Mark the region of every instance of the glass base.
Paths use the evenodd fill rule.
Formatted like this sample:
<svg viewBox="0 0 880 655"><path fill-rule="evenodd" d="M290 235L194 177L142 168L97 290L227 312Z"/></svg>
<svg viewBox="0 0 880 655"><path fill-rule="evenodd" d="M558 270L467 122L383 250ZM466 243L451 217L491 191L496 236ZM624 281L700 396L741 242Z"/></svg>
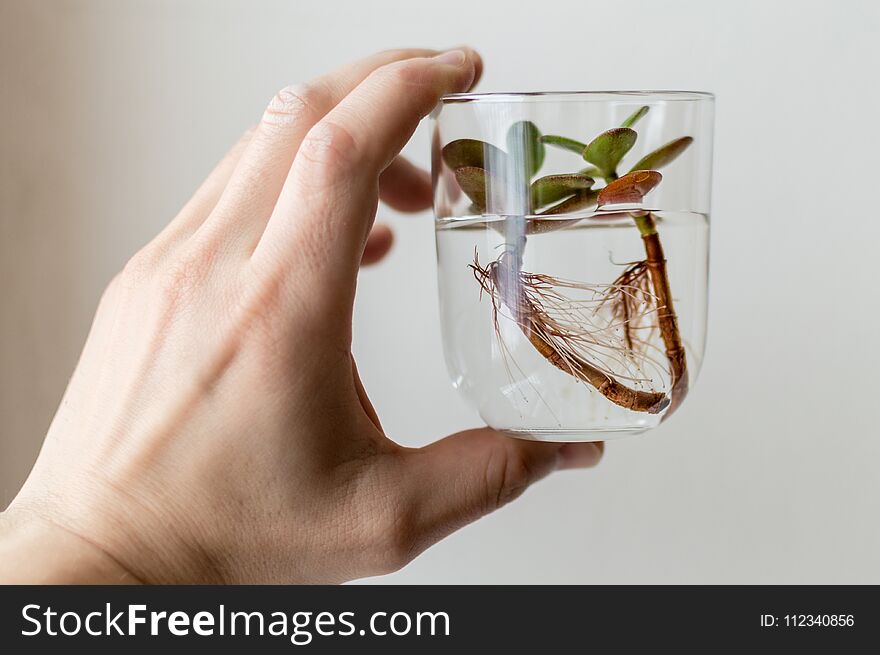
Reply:
<svg viewBox="0 0 880 655"><path fill-rule="evenodd" d="M524 430L504 429L498 430L508 436L519 439L533 441L560 443L594 442L614 440L643 434L651 428L612 428L590 429L574 429L570 430L560 429L536 430Z"/></svg>

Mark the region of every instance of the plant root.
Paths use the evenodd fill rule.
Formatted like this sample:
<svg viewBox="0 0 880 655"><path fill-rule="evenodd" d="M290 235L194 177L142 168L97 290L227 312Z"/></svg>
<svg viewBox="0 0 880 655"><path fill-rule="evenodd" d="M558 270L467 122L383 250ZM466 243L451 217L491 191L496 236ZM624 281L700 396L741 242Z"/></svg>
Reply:
<svg viewBox="0 0 880 655"><path fill-rule="evenodd" d="M612 402L630 410L655 414L663 411L671 402L665 393L633 387L650 385L651 378L642 369L649 367L655 372L665 371L665 365L650 354L648 338L636 336L637 331L658 329L648 321L656 312L655 298L647 289L646 262L630 266L612 285L592 285L521 271L520 263L514 252L507 250L483 268L475 252L475 262L470 265L481 288L491 299L496 332L499 336L498 317L500 313L512 320L537 351L555 367L592 386ZM564 294L563 289L576 290L587 297L579 300Z"/></svg>

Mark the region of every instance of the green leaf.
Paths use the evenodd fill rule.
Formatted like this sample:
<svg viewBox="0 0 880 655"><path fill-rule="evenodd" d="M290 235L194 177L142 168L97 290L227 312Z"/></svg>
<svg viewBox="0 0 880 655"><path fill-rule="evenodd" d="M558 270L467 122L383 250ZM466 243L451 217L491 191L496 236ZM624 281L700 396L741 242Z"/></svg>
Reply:
<svg viewBox="0 0 880 655"><path fill-rule="evenodd" d="M630 128L642 118L649 110L649 106L642 106L627 118L621 125L621 127Z"/></svg>
<svg viewBox="0 0 880 655"><path fill-rule="evenodd" d="M606 185L598 194L597 203L599 207L610 204L640 203L645 195L657 186L662 179L662 175L657 171L649 170L637 170L629 173Z"/></svg>
<svg viewBox="0 0 880 655"><path fill-rule="evenodd" d="M521 199L510 194L510 190L506 186L504 177L478 167L461 167L453 171L458 185L473 203L472 209L484 214L488 213L503 214L512 211L522 214L528 213L528 194L524 195ZM511 209L511 204L522 209ZM528 187L523 187L526 192Z"/></svg>
<svg viewBox="0 0 880 655"><path fill-rule="evenodd" d="M508 130L506 137L507 152L514 162L522 162L527 178L531 179L542 166L545 156L545 148L541 138L541 133L535 124L530 121L519 121L512 124Z"/></svg>
<svg viewBox="0 0 880 655"><path fill-rule="evenodd" d="M554 206L544 211L540 212L540 216L560 215L582 210L597 204L598 191L591 189L577 192L573 196Z"/></svg>
<svg viewBox="0 0 880 655"><path fill-rule="evenodd" d="M681 154L693 142L693 138L689 136L685 136L674 140L666 144L646 155L633 166L632 170L655 170L669 164Z"/></svg>
<svg viewBox="0 0 880 655"><path fill-rule="evenodd" d="M464 166L455 169L454 172L457 182L466 195L470 198L474 205L481 213L485 213L487 206L487 176L486 171L482 168L474 166Z"/></svg>
<svg viewBox="0 0 880 655"><path fill-rule="evenodd" d="M574 174L557 174L539 178L531 184L532 207L536 209L559 201L579 191L590 189L594 183L594 179L586 175Z"/></svg>
<svg viewBox="0 0 880 655"><path fill-rule="evenodd" d="M587 145L576 140L561 136L555 135L545 135L541 137L543 143L562 148L576 153L582 156Z"/></svg>
<svg viewBox="0 0 880 655"><path fill-rule="evenodd" d="M442 148L442 154L443 160L449 168L454 170L464 167L477 167L495 173L502 174L506 165L505 161L506 155L502 150L488 143L473 139L461 139L452 141Z"/></svg>
<svg viewBox="0 0 880 655"><path fill-rule="evenodd" d="M629 128L622 127L620 128L613 128L601 134L588 144L583 153L583 158L600 169L605 177L614 176L618 164L635 143L637 138L637 133Z"/></svg>

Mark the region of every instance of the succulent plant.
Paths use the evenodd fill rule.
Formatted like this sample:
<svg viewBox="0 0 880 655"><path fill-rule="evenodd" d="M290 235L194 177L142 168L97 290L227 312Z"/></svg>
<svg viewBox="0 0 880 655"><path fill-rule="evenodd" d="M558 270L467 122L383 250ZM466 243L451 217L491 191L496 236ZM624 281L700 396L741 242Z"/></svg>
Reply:
<svg viewBox="0 0 880 655"><path fill-rule="evenodd" d="M600 207L608 204L637 203L661 181L662 177L657 170L673 162L694 140L687 136L676 139L642 156L626 174L619 176L618 169L623 158L633 149L639 135L632 127L649 111L645 105L627 118L621 126L606 130L587 143L563 136L542 134L532 121L520 121L512 124L507 131L504 149L476 139L461 139L450 142L442 150L442 160L454 174L462 190L472 202L474 213L512 214L510 205L523 204L530 215L552 215L596 205ZM588 165L576 171L537 177L545 158L545 146L556 147L579 155ZM597 178L605 181L605 188L595 188Z"/></svg>
<svg viewBox="0 0 880 655"><path fill-rule="evenodd" d="M672 383L670 394L631 388L607 367L594 360L578 341L589 331L578 325L561 325L542 302L547 289L573 283L521 270L524 241L509 245L499 257L483 267L477 257L471 267L481 288L490 294L497 315L500 304L508 306L506 315L514 320L535 348L553 365L596 388L612 402L635 411L657 413L669 407L668 415L677 408L689 388L686 359L675 315L664 255L654 213L638 207L645 196L662 182L662 174L657 170L672 162L694 142L690 136L680 137L642 155L628 171L619 175L622 162L635 147L639 137L634 127L650 109L643 105L618 125L585 142L561 135L543 134L532 121L517 121L508 128L503 148L475 139L454 140L442 148L441 158L471 203L471 213L499 215L522 221L529 217L522 234L532 235L581 220L558 220L593 207L607 212L607 207L618 205L634 220L644 244L646 259L630 264L611 285L580 285L584 288L603 288L599 307L610 306L624 332L625 357L636 357L646 342L633 336L644 316L651 315L662 340ZM561 149L581 157L581 167L571 172L539 176L548 147Z"/></svg>

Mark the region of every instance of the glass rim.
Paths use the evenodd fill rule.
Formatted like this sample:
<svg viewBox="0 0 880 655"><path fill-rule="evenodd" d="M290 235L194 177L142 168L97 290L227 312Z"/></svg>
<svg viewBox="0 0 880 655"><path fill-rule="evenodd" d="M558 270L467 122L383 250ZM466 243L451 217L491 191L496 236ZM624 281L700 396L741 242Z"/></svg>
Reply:
<svg viewBox="0 0 880 655"><path fill-rule="evenodd" d="M441 103L450 104L476 102L532 102L555 101L580 101L595 102L630 99L634 101L656 102L679 101L714 101L715 97L713 93L702 91L668 90L598 90L596 91L557 91L457 93L444 95L441 99Z"/></svg>

